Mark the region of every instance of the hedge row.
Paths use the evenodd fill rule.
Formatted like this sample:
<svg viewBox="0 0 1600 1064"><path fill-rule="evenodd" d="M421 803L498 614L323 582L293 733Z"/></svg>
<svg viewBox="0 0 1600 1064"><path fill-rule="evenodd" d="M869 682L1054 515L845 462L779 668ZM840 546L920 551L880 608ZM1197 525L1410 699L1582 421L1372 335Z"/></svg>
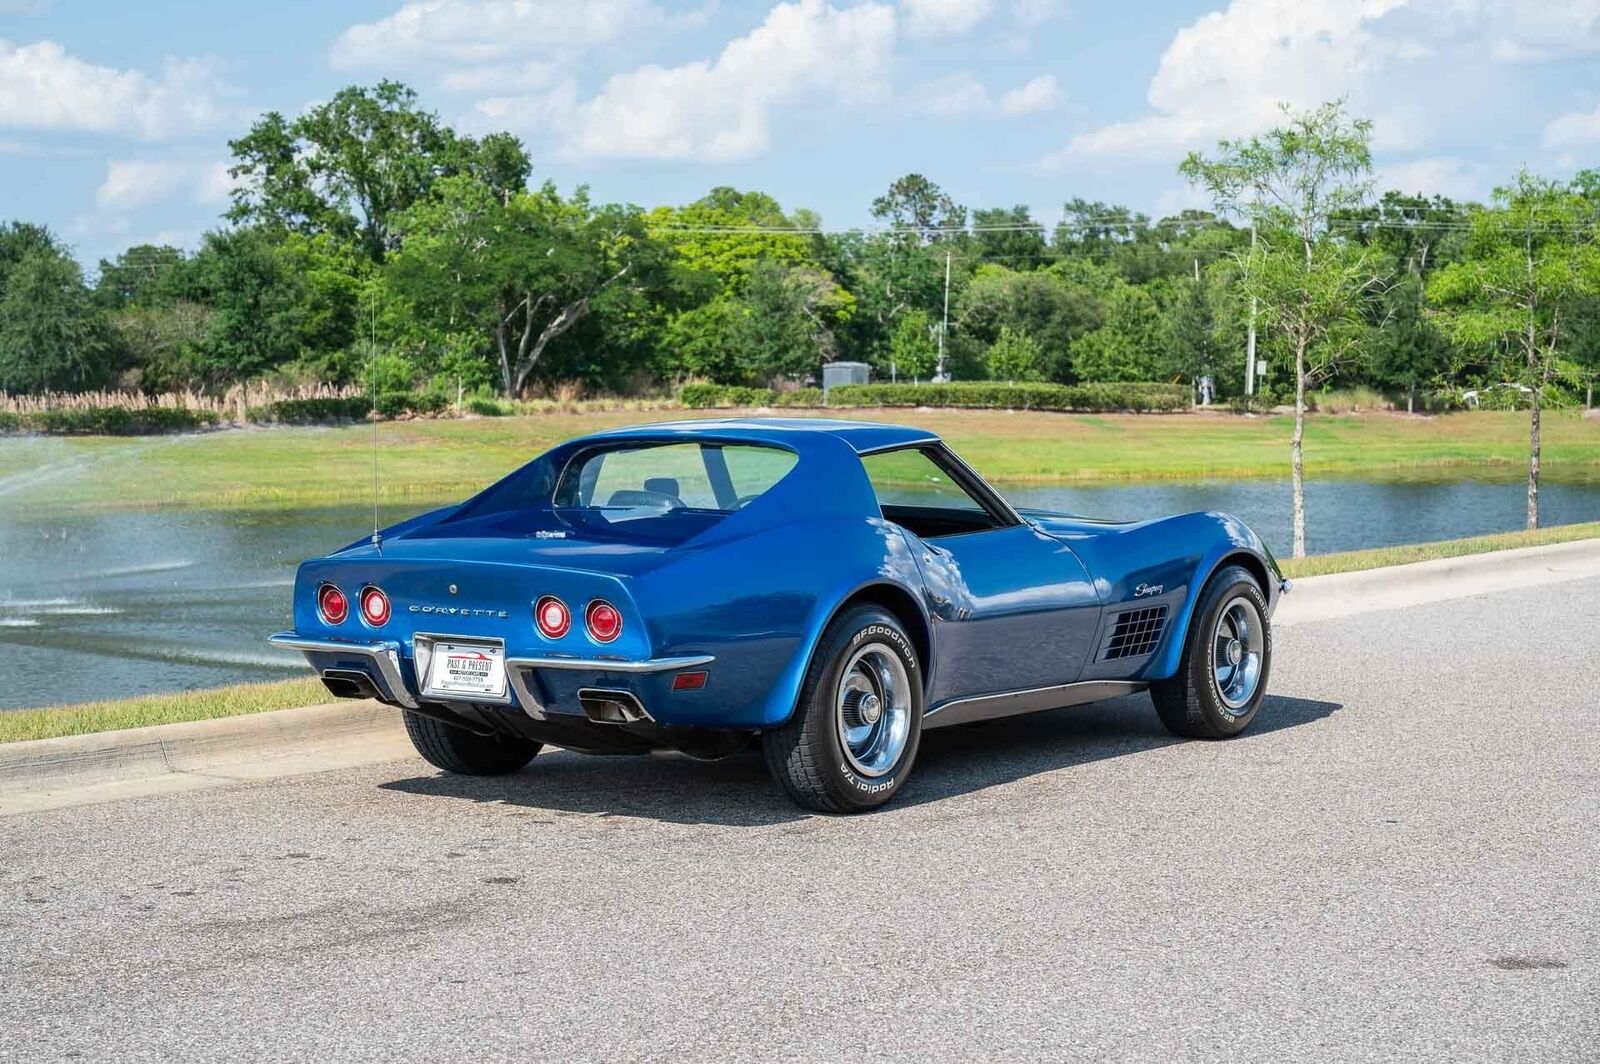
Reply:
<svg viewBox="0 0 1600 1064"><path fill-rule="evenodd" d="M151 435L192 430L216 425L220 419L216 411L161 407L140 408L110 407L59 408L27 413L0 412L0 432L34 432L55 435Z"/></svg>
<svg viewBox="0 0 1600 1064"><path fill-rule="evenodd" d="M683 385L679 393L679 400L688 408L763 407L811 407L823 405L822 391L817 388L803 388L781 392L770 389L740 386L731 386L703 383L692 383Z"/></svg>
<svg viewBox="0 0 1600 1064"><path fill-rule="evenodd" d="M1044 383L952 382L941 384L876 384L839 386L830 391L830 406L949 407L1094 412L1128 411L1163 412L1186 410L1190 405L1190 392L1184 385L1144 382L1113 383L1108 382L1067 385Z"/></svg>
<svg viewBox="0 0 1600 1064"><path fill-rule="evenodd" d="M830 407L945 407L1096 412L1122 411L1163 412L1187 410L1190 405L1190 391L1182 384L1144 382L1065 385L1049 383L952 382L941 384L888 383L838 386L829 391ZM779 393L764 389L708 384L687 384L680 390L680 400L690 408L753 406L822 406L822 392L815 388Z"/></svg>
<svg viewBox="0 0 1600 1064"><path fill-rule="evenodd" d="M358 396L345 398L329 397L279 400L262 407L251 408L247 415L250 421L293 424L316 423L364 419L373 407L369 398Z"/></svg>

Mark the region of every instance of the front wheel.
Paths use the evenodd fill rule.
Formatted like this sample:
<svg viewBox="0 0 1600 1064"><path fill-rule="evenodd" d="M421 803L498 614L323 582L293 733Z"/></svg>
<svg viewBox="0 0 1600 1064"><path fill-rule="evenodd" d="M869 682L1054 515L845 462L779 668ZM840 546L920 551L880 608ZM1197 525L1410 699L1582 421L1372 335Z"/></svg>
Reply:
<svg viewBox="0 0 1600 1064"><path fill-rule="evenodd" d="M1206 585L1191 621L1182 657L1174 677L1151 684L1151 696L1163 725L1175 735L1194 738L1227 738L1243 732L1254 719L1264 698L1271 664L1272 643L1266 603L1258 584L1245 569L1232 565L1218 572Z"/></svg>
<svg viewBox="0 0 1600 1064"><path fill-rule="evenodd" d="M850 610L831 624L820 641L789 722L763 735L763 753L773 776L798 805L821 812L854 813L882 806L898 792L913 766L920 740L923 709L923 686L917 655L896 617L879 608L863 607Z"/></svg>
<svg viewBox="0 0 1600 1064"><path fill-rule="evenodd" d="M501 735L483 735L416 713L404 710L404 721L408 735L417 752L432 765L449 773L478 776L502 775L514 772L528 764L540 750L542 744L536 741Z"/></svg>

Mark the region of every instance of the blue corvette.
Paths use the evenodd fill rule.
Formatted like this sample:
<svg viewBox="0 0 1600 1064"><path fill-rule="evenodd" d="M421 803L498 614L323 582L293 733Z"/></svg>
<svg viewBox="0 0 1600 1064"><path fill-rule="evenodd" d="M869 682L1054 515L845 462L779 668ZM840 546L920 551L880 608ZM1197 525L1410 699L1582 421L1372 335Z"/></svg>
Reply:
<svg viewBox="0 0 1600 1064"><path fill-rule="evenodd" d="M1260 710L1271 666L1270 614L1288 585L1262 541L1234 516L1201 512L1126 525L1014 508L933 434L905 426L808 419L686 421L603 432L561 444L464 503L421 515L298 569L292 630L270 641L302 652L334 695L376 698L400 708L419 754L446 772L493 775L522 769L545 744L601 754L673 749L701 758L721 757L758 740L773 775L797 803L826 812L862 811L888 802L909 778L922 730L1077 704L1148 689L1164 726L1182 736L1221 738L1241 733Z"/></svg>

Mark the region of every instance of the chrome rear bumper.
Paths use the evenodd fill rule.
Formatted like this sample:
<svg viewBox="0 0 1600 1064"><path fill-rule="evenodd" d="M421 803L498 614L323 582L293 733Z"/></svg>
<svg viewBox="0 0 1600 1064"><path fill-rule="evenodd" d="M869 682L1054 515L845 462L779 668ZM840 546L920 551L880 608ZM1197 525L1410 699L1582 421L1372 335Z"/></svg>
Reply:
<svg viewBox="0 0 1600 1064"><path fill-rule="evenodd" d="M617 658L549 656L506 659L507 678L525 712L537 719L544 719L545 711L530 685L531 673L542 668L633 675L639 675L703 667L715 661L713 655L691 655L635 660ZM312 654L337 655L370 662L398 705L414 710L419 704L404 681L399 642L380 641L367 644L301 637L293 632L280 632L268 638L269 645L301 651L311 661ZM319 676L330 670L320 669Z"/></svg>

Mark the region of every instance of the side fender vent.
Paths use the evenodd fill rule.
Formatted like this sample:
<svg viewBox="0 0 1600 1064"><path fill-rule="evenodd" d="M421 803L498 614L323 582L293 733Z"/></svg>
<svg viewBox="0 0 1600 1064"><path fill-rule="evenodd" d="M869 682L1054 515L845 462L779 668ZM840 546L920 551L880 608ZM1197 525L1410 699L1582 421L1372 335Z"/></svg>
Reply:
<svg viewBox="0 0 1600 1064"><path fill-rule="evenodd" d="M1101 654L1101 660L1106 661L1145 655L1151 653L1157 646L1163 633L1168 614L1168 605L1161 605L1140 609L1126 611L1116 615Z"/></svg>

